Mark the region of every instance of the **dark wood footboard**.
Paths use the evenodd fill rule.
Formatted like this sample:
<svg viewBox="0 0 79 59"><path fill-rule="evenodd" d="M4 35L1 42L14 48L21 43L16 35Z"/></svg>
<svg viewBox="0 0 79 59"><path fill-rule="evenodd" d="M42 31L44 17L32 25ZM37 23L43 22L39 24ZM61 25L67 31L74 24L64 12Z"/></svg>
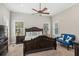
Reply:
<svg viewBox="0 0 79 59"><path fill-rule="evenodd" d="M24 55L35 52L42 51L50 49L52 49L56 50L56 40L52 38L50 38L46 36L41 36L37 37L33 39L28 41L24 41L23 44L24 46L23 51Z"/></svg>

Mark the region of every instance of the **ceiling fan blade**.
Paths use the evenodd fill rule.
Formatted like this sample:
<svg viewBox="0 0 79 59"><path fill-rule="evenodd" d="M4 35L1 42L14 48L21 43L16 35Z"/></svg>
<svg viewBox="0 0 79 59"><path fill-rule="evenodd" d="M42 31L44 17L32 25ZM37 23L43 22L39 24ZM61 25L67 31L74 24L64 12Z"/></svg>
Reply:
<svg viewBox="0 0 79 59"><path fill-rule="evenodd" d="M31 9L33 10L37 12L39 12L35 9Z"/></svg>
<svg viewBox="0 0 79 59"><path fill-rule="evenodd" d="M43 9L43 10L40 11L44 11L48 9L46 8Z"/></svg>
<svg viewBox="0 0 79 59"><path fill-rule="evenodd" d="M49 14L51 13L45 12L42 13L45 14Z"/></svg>

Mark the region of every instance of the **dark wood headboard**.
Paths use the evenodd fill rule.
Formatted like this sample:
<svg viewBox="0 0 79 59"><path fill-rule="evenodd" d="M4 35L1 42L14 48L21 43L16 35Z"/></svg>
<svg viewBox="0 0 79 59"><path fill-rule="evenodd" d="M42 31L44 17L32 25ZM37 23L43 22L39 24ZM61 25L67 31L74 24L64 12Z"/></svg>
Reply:
<svg viewBox="0 0 79 59"><path fill-rule="evenodd" d="M43 29L41 29L37 27L30 27L32 28L25 29L25 34L26 36L26 32L37 32L41 31L43 35Z"/></svg>
<svg viewBox="0 0 79 59"><path fill-rule="evenodd" d="M37 27L32 27L24 30L26 31L24 32L29 32L38 31L42 31L44 30Z"/></svg>

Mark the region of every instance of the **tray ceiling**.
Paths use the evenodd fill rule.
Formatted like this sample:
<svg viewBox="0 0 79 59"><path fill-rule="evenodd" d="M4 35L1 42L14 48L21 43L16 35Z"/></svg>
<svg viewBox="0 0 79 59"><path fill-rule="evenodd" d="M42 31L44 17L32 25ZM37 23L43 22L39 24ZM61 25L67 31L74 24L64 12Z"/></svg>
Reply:
<svg viewBox="0 0 79 59"><path fill-rule="evenodd" d="M39 10L39 3L4 3L5 6L10 10L16 12L27 13L29 14L36 13L31 9L34 8L38 10ZM63 11L64 10L71 7L72 6L76 4L74 3L42 3L41 6L41 8L47 7L48 8L48 12L52 14L53 15Z"/></svg>

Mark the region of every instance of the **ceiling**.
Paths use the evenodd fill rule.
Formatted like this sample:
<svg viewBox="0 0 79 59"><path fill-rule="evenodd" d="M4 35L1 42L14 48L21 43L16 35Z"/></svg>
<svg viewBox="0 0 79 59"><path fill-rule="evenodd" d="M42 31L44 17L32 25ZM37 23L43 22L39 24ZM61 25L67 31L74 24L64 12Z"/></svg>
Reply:
<svg viewBox="0 0 79 59"><path fill-rule="evenodd" d="M29 14L36 13L31 9L34 8L38 10L39 10L39 3L4 3L5 6L10 10L16 12L27 13ZM41 8L47 7L48 8L48 12L52 14L53 15L63 11L64 10L71 7L72 6L76 4L74 3L42 3L41 6Z"/></svg>

